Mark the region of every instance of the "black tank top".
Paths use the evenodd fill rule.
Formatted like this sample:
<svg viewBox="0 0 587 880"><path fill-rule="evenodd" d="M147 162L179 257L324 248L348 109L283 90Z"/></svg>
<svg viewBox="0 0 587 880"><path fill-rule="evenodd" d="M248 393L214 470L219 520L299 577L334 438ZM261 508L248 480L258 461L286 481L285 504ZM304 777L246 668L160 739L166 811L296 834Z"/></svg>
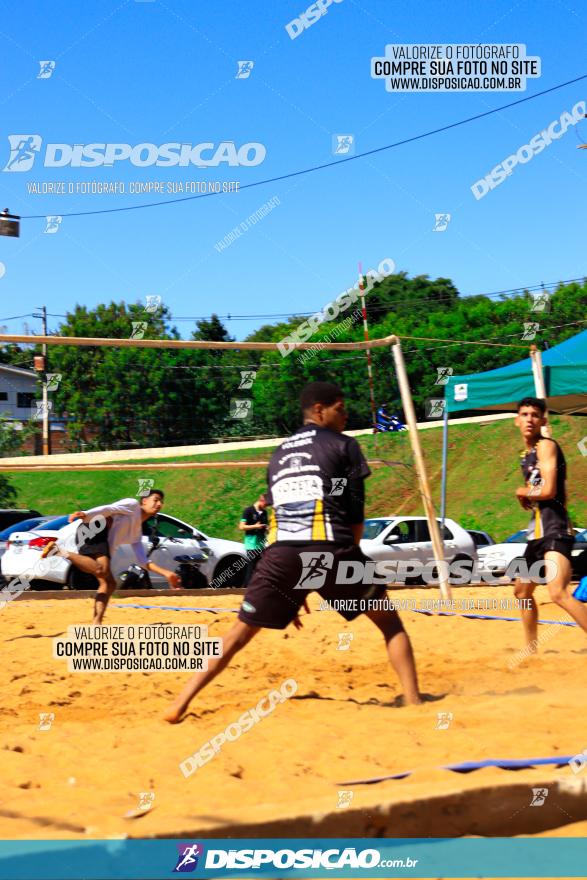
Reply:
<svg viewBox="0 0 587 880"><path fill-rule="evenodd" d="M542 538L573 534L566 509L566 463L563 453L556 441L546 438L542 438L537 442L551 442L555 444L557 459L556 482L556 497L545 501L529 499L533 506L533 513L528 530L528 540L536 540ZM537 445L530 450L520 455L522 472L527 486L540 486L542 481L538 459Z"/></svg>

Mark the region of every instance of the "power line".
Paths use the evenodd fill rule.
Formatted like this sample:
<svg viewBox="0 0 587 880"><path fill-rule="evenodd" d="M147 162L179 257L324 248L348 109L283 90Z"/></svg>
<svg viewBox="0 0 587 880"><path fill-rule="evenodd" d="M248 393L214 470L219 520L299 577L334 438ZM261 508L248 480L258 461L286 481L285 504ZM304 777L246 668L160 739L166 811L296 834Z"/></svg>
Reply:
<svg viewBox="0 0 587 880"><path fill-rule="evenodd" d="M587 73L573 79L493 109L412 137L408 138L349 157L318 165L241 186L239 191L285 180L333 167L374 155L406 144L415 142L469 123L532 100L576 83L587 78ZM161 206L196 200L221 194L214 192L201 194L139 205L134 205L117 208L61 214L62 217L74 217L116 213ZM46 219L47 214L39 215L25 215L20 219Z"/></svg>
<svg viewBox="0 0 587 880"><path fill-rule="evenodd" d="M585 276L575 278L544 283L543 282L517 288L511 288L491 293L474 293L456 299L459 304L466 303L468 299L481 296L491 299L496 297L509 295L514 296L519 293L530 292L540 290L553 289L558 286L585 281ZM437 303L454 302L454 296L448 295L434 297L427 297L414 301L413 299L393 300L390 307L384 306L368 308L369 314L392 311L394 306L405 305L412 305L417 308L427 303ZM237 320L253 320L304 317L316 314L316 311L301 312L234 315L230 313L218 316L220 320L232 321ZM210 314L202 316L178 316L170 315L170 321L194 321L209 320ZM49 317L68 318L67 314L48 313Z"/></svg>
<svg viewBox="0 0 587 880"><path fill-rule="evenodd" d="M479 340L473 343L462 340L451 341L451 340L443 341L434 346L428 346L424 348L418 347L411 349L405 349L403 354L432 350L436 350L440 348L447 348L453 345L462 343L471 344L485 344L487 340ZM558 325L544 326L538 331L542 334L548 331L570 326L575 326L587 323L587 320L579 320ZM519 333L514 333L501 336L488 337L492 339L519 337ZM412 339L410 340L425 339L422 337L413 337L403 336L399 339ZM516 345L510 347L521 347ZM537 342L541 341L538 337Z"/></svg>
<svg viewBox="0 0 587 880"><path fill-rule="evenodd" d="M29 317L36 317L31 313L27 313L27 314L16 316L9 317L5 318L0 318L0 321L4 322L5 321L10 321L24 318Z"/></svg>
<svg viewBox="0 0 587 880"><path fill-rule="evenodd" d="M282 362L280 361L275 363L270 362L258 364L253 364L244 362L239 364L231 364L227 365L223 364L193 365L168 365L162 364L158 365L157 369L188 370L223 369L237 369L245 371L257 369L258 370L268 368L281 368ZM341 365L352 360L366 360L366 355L340 358L321 358L319 363L334 362ZM376 353L381 354L388 354L387 349L375 349ZM148 370L152 370L151 366L138 364L137 367Z"/></svg>

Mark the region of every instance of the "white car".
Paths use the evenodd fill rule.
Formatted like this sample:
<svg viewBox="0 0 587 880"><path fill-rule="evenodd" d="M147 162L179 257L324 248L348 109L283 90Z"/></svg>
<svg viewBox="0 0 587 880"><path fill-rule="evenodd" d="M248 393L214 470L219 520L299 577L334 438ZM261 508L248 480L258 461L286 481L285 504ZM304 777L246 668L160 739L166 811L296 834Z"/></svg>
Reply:
<svg viewBox="0 0 587 880"><path fill-rule="evenodd" d="M247 557L243 545L235 541L209 537L198 529L170 515L161 513L143 523L143 542L151 560L161 567L175 571L180 563L174 557L197 553L202 548L208 549L210 556L198 567L204 578L202 586L236 587L242 584ZM55 556L42 560L41 553L44 547L57 536L58 530L67 523L67 517L61 517L24 532L15 531L9 536L7 549L0 561L2 577L7 581L20 576L32 577L31 588L48 588L66 585L73 589L94 589L96 585L95 579L72 566L68 560ZM111 560L111 566L116 582L120 585L120 575L131 565L138 562L130 545L123 545L116 550ZM159 574L150 571L151 580L154 588L167 587L167 581ZM159 539L156 548L151 552L153 534Z"/></svg>
<svg viewBox="0 0 587 880"><path fill-rule="evenodd" d="M407 516L391 516L366 519L364 526L364 531L360 546L364 553L374 561L412 561L423 566L433 563L435 558L427 520L425 517ZM439 518L438 523L444 544L445 558L448 563L459 561L475 562L478 558L474 541L470 534L456 522L450 519L445 519L443 527Z"/></svg>
<svg viewBox="0 0 587 880"><path fill-rule="evenodd" d="M504 575L511 563L522 559L526 550L527 540L527 530L522 530L513 534L503 542L487 547L478 548L479 566L481 572L491 572L497 576ZM575 542L572 552L572 561L573 571L575 575L587 574L585 556L587 549L587 530L574 527Z"/></svg>

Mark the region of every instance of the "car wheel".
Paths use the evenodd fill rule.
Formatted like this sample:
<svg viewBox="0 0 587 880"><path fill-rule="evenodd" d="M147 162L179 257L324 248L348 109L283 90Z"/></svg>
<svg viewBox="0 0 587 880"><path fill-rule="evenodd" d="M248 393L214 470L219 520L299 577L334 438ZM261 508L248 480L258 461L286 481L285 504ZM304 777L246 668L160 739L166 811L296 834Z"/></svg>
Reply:
<svg viewBox="0 0 587 880"><path fill-rule="evenodd" d="M518 570L522 564L525 564L525 560L524 557L519 557L512 560L506 566L503 576L507 576L507 571L515 566ZM513 582L517 579L518 575L514 575L514 577L509 580Z"/></svg>
<svg viewBox="0 0 587 880"><path fill-rule="evenodd" d="M449 567L458 562L466 562L467 566L471 563L471 573L473 569L473 561L471 557L463 554L457 554L451 561ZM448 580L449 584L462 585L470 584L471 581L470 576L468 581L462 582L462 576L455 575L454 578L449 575ZM434 566L431 573L431 577L434 583L438 583L439 577L438 567Z"/></svg>
<svg viewBox="0 0 587 880"><path fill-rule="evenodd" d="M98 581L93 575L79 570L72 565L67 576L67 588L71 590L90 590L95 591L98 586Z"/></svg>
<svg viewBox="0 0 587 880"><path fill-rule="evenodd" d="M579 579L587 575L587 549L577 555L572 557L572 571L574 576L579 578Z"/></svg>
<svg viewBox="0 0 587 880"><path fill-rule="evenodd" d="M30 583L30 589L35 591L46 590L57 590L61 589L63 585L58 582L41 579L33 579Z"/></svg>
<svg viewBox="0 0 587 880"><path fill-rule="evenodd" d="M181 575L181 571L178 572L182 578L182 587L186 589L206 589L208 586L208 582L204 574L199 569L191 569L185 578Z"/></svg>
<svg viewBox="0 0 587 880"><path fill-rule="evenodd" d="M466 562L469 573L469 577L465 584L460 583L462 585L471 584L471 579L473 568L473 564L474 562L472 558L464 554L460 554L455 556L451 563L451 564L459 562ZM461 581L461 577L457 577L454 579L449 576L449 584L454 584L458 585Z"/></svg>
<svg viewBox="0 0 587 880"><path fill-rule="evenodd" d="M237 556L227 556L217 566L214 572L213 586L217 588L234 588L243 586L246 561L243 557Z"/></svg>

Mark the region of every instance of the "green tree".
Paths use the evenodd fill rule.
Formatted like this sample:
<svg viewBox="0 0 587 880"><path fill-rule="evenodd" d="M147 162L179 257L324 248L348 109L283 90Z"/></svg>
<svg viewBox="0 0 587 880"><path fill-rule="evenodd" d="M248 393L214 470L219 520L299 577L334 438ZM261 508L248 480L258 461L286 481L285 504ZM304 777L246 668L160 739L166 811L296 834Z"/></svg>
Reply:
<svg viewBox="0 0 587 880"><path fill-rule="evenodd" d="M58 346L50 349L51 372L62 372L62 383L54 394L55 412L68 413L74 441L92 442L95 447L158 446L205 442L214 437L258 434L283 435L296 428L299 422L298 396L305 382L316 380L338 381L345 393L350 414L349 429L367 426L371 419L366 357L363 351L341 352L319 351L302 360L298 349L283 358L279 351L154 349ZM398 273L374 285L365 298L371 338L399 335L418 417L423 418L426 399L444 394L436 385L438 366L452 367L458 375L487 371L528 356L528 343L522 340L523 323L534 320L541 325L535 342L552 346L577 333L587 304L587 283L562 284L552 295L550 311L536 315L531 312L532 298L528 292L496 301L484 295L461 298L451 280ZM179 339L166 308L148 316L140 304L111 303L91 310L78 305L57 331L63 335L117 338L129 338L133 321L146 321L144 338ZM388 348L372 349L376 402L400 406L392 354ZM356 312L357 304L316 329L309 341L333 340L344 342L363 340L362 320L347 324L341 333L341 322ZM302 324L303 317L293 317L263 326L246 341L278 342ZM216 313L197 322L190 338L205 341L234 341ZM248 419L231 419L231 400L249 398L254 403ZM240 382L243 370L252 369L257 375L251 388L243 389ZM486 344L467 345L454 339Z"/></svg>
<svg viewBox="0 0 587 880"><path fill-rule="evenodd" d="M75 449L83 442L86 448L118 448L180 445L205 442L212 437L224 435L229 411L228 398L231 386L223 366L223 352L203 350L135 348L131 347L80 347L56 346L51 352L52 372L61 372L62 379L54 399L59 412L67 415L70 435ZM171 317L167 308L163 307L153 314L146 313L142 304L111 303L91 310L78 305L58 330L58 335L129 339L137 322L143 339L179 339L179 333L170 323ZM231 340L216 314L210 320L199 322L192 336L213 341Z"/></svg>
<svg viewBox="0 0 587 880"><path fill-rule="evenodd" d="M8 479L4 474L0 474L0 507L7 507L7 508L15 506L17 498L17 491L11 484Z"/></svg>
<svg viewBox="0 0 587 880"><path fill-rule="evenodd" d="M4 416L0 416L0 457L9 457L23 453L22 448L25 441L36 432L37 428L35 424L31 422L27 423L19 422L22 427L18 430L15 429L13 421Z"/></svg>
<svg viewBox="0 0 587 880"><path fill-rule="evenodd" d="M164 350L131 348L54 346L50 352L52 372L61 372L62 379L54 395L55 411L67 416L70 435L75 448L83 441L87 448L138 445L161 442L161 433L170 427L164 389L165 367L175 353ZM156 313L146 313L142 304L111 303L92 309L77 305L59 328L58 335L65 336L129 339L133 333L146 339L176 339L180 336L175 329L168 326L169 315L165 306Z"/></svg>
<svg viewBox="0 0 587 880"><path fill-rule="evenodd" d="M193 331L192 336L193 340L211 341L209 342L220 341L234 341L234 337L231 337L216 313L212 313L210 320L204 319L200 319L196 324L196 330Z"/></svg>
<svg viewBox="0 0 587 880"><path fill-rule="evenodd" d="M0 457L8 457L20 452L22 446L23 434L26 428L21 431L16 431L7 417L0 416ZM0 474L0 507L10 507L15 505L17 497L17 492L8 479L4 474Z"/></svg>
<svg viewBox="0 0 587 880"><path fill-rule="evenodd" d="M537 315L529 310L534 302L528 292L499 301L483 296L460 298L450 279L431 280L424 276L411 279L401 272L376 284L366 298L371 339L395 334L402 338L402 348L418 417L423 419L425 400L444 394L436 384L438 367L447 366L459 374L482 372L528 357L529 344L521 339L525 322L536 321L541 325L535 342L552 346L577 333L583 326L576 323L584 315L587 302L587 283L562 285L552 294L550 311ZM303 364L298 350L284 358L273 352L258 353L262 363L275 368L263 372L265 383L255 384L256 412L264 426L260 433L284 433L298 423L297 398L304 382L315 380L337 381L345 391L350 412L349 428L365 426L370 422L369 390L364 352L318 352ZM399 408L399 396L392 357L389 349L372 349L376 403L389 402ZM292 317L288 322L266 325L250 336L250 340L277 342L303 321ZM309 342L332 338L332 331L352 311L351 307L333 322L321 324ZM335 337L342 342L363 339L363 330L360 322ZM505 343L505 347L488 344L468 345L450 340ZM425 336L447 341L432 341Z"/></svg>

